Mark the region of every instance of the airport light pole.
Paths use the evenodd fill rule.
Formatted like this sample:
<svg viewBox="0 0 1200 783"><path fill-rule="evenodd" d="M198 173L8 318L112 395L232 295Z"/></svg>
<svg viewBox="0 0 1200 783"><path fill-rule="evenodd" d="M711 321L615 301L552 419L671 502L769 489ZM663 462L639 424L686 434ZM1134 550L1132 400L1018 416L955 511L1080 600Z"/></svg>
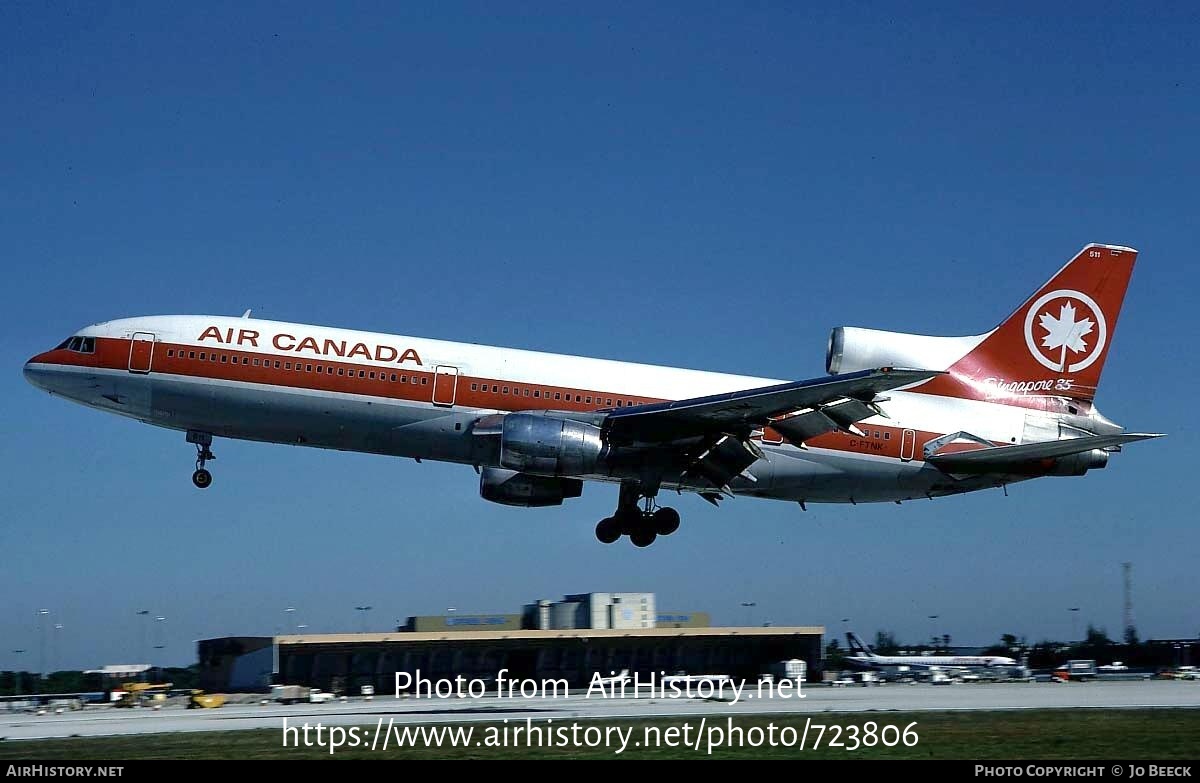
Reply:
<svg viewBox="0 0 1200 783"><path fill-rule="evenodd" d="M39 670L38 675L40 681L45 678L45 655L46 639L44 623L46 616L50 614L49 609L41 609L37 611L40 643L39 658Z"/></svg>
<svg viewBox="0 0 1200 783"><path fill-rule="evenodd" d="M294 615L295 609L294 607L288 607L283 610L285 615L285 621L281 632L286 632L291 626Z"/></svg>
<svg viewBox="0 0 1200 783"><path fill-rule="evenodd" d="M930 621L930 630L931 634L930 638L932 642L933 650L935 653L937 650L937 637L935 627L935 622L940 616L935 614L927 616Z"/></svg>
<svg viewBox="0 0 1200 783"><path fill-rule="evenodd" d="M15 695L20 695L21 687L21 657L25 651L24 649L14 649L13 652L17 657L17 661L18 661L15 673L15 683L14 687L15 691Z"/></svg>
<svg viewBox="0 0 1200 783"><path fill-rule="evenodd" d="M141 658L146 659L146 632L145 621L141 621L139 624L140 644L138 653ZM148 617L150 613L148 610L136 610L136 615L140 617Z"/></svg>
<svg viewBox="0 0 1200 783"><path fill-rule="evenodd" d="M753 626L753 618L754 614L753 609L757 606L756 602L751 601L749 602L741 602L741 607L748 609L747 616L749 619L748 625Z"/></svg>
<svg viewBox="0 0 1200 783"><path fill-rule="evenodd" d="M56 623L53 627L53 632L51 636L51 643L50 664L52 672L59 670L59 657L61 652L59 632L63 630L64 625L60 623Z"/></svg>
<svg viewBox="0 0 1200 783"><path fill-rule="evenodd" d="M155 651L161 651L165 649L166 643L166 636L164 622L168 619L164 616L155 616L155 624L156 632L153 636L158 643L153 646ZM163 667L163 663L160 657L160 671Z"/></svg>
<svg viewBox="0 0 1200 783"><path fill-rule="evenodd" d="M1078 633L1077 629L1078 613L1080 611L1080 607L1072 607L1067 610L1071 613L1072 621L1072 636L1076 638L1071 641L1078 641Z"/></svg>
<svg viewBox="0 0 1200 783"><path fill-rule="evenodd" d="M372 606L368 605L364 606L355 606L356 611L362 612L362 618L361 627L363 632L367 631L366 630L366 626L367 622L366 617L366 613L372 609Z"/></svg>

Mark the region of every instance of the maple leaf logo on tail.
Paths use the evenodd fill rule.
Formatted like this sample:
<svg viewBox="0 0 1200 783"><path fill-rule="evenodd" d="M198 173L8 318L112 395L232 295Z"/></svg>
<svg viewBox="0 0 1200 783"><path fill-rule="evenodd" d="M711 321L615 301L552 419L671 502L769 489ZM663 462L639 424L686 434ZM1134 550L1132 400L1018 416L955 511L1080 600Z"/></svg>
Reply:
<svg viewBox="0 0 1200 783"><path fill-rule="evenodd" d="M1048 332L1042 339L1042 346L1051 350L1062 348L1058 370L1065 371L1067 367L1067 352L1084 353L1089 349L1083 338L1092 332L1095 325L1089 317L1075 321L1076 309L1069 300L1061 306L1058 319L1047 312L1039 316L1040 325Z"/></svg>
<svg viewBox="0 0 1200 783"><path fill-rule="evenodd" d="M1071 289L1056 289L1040 296L1025 310L1024 325L1025 343L1030 353L1039 364L1057 373L1076 373L1086 369L1100 360L1107 345L1108 327L1105 314L1095 300L1080 291Z"/></svg>

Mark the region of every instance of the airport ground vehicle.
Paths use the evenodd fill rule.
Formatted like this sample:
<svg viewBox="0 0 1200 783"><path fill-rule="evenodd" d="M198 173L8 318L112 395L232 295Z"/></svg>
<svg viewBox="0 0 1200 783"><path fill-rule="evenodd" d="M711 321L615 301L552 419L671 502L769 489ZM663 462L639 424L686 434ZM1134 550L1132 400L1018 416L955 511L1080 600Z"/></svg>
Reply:
<svg viewBox="0 0 1200 783"><path fill-rule="evenodd" d="M303 701L309 701L310 694L312 689L306 686L296 685L284 685L280 684L271 686L271 699L284 704L291 704Z"/></svg>
<svg viewBox="0 0 1200 783"><path fill-rule="evenodd" d="M1071 681L1078 681L1082 682L1096 679L1099 671L1095 660L1078 659L1068 661L1063 665L1057 668L1052 675L1055 680L1066 682Z"/></svg>
<svg viewBox="0 0 1200 783"><path fill-rule="evenodd" d="M172 687L173 683L152 683L130 682L122 685L120 694L114 702L114 706L123 707L141 706L149 700L156 698L165 700L167 691Z"/></svg>
<svg viewBox="0 0 1200 783"><path fill-rule="evenodd" d="M800 682L805 681L807 668L806 662L801 659L788 659L771 664L768 668L767 673L771 675L775 681L786 679L794 680Z"/></svg>
<svg viewBox="0 0 1200 783"><path fill-rule="evenodd" d="M317 703L322 703L335 700L335 694L323 691L318 688L312 688L308 686L276 684L271 686L271 699L284 704L293 704L298 702Z"/></svg>
<svg viewBox="0 0 1200 783"><path fill-rule="evenodd" d="M226 701L226 696L222 694L209 694L199 690L195 690L188 696L187 709L209 709L218 708L224 705Z"/></svg>

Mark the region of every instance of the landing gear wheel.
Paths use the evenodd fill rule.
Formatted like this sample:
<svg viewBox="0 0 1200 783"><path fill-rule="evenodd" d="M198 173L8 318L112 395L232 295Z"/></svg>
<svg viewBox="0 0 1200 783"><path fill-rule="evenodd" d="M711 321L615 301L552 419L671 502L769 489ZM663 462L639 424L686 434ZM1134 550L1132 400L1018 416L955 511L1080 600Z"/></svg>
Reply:
<svg viewBox="0 0 1200 783"><path fill-rule="evenodd" d="M600 521L597 525L595 531L596 538L602 543L609 544L616 542L622 535L621 526L617 520L611 516Z"/></svg>
<svg viewBox="0 0 1200 783"><path fill-rule="evenodd" d="M640 525L634 532L630 534L630 540L636 547L643 548L649 546L657 539L657 533L654 528L649 525Z"/></svg>
<svg viewBox="0 0 1200 783"><path fill-rule="evenodd" d="M632 536L635 532L643 526L642 514L636 509L619 510L612 519L615 523L620 534L628 535Z"/></svg>
<svg viewBox="0 0 1200 783"><path fill-rule="evenodd" d="M197 453L196 460L196 469L192 476L193 483L197 488L204 489L208 488L212 482L212 474L204 468L207 462L216 459L210 448L212 441L212 435L208 433L189 430L186 436L189 443L195 444Z"/></svg>
<svg viewBox="0 0 1200 783"><path fill-rule="evenodd" d="M207 470L203 468L198 468L192 475L192 479L193 483L197 488L204 489L208 488L211 484L213 479L211 473Z"/></svg>
<svg viewBox="0 0 1200 783"><path fill-rule="evenodd" d="M668 507L662 507L653 513L651 519L654 530L660 535L667 536L678 530L680 523L680 516L678 512L672 508Z"/></svg>

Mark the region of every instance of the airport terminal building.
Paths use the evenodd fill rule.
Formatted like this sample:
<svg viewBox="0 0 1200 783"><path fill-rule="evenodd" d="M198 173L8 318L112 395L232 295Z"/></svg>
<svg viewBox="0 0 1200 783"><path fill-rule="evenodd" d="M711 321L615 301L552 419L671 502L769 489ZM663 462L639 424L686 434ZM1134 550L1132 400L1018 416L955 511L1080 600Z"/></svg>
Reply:
<svg viewBox="0 0 1200 783"><path fill-rule="evenodd" d="M593 593L567 596L559 602L540 601L527 605L520 615L448 615L412 617L394 632L374 633L226 637L199 641L200 687L211 692L266 691L272 683L299 684L354 696L367 684L380 694L394 693L396 671L431 679L452 679L457 676L490 681L503 669L508 679L564 679L573 687L586 687L595 671L604 676L624 670L645 675L652 673L724 674L737 678L756 679L778 661L800 659L806 662L809 681L820 676L823 627L711 627L706 612L657 611L653 593Z"/></svg>

